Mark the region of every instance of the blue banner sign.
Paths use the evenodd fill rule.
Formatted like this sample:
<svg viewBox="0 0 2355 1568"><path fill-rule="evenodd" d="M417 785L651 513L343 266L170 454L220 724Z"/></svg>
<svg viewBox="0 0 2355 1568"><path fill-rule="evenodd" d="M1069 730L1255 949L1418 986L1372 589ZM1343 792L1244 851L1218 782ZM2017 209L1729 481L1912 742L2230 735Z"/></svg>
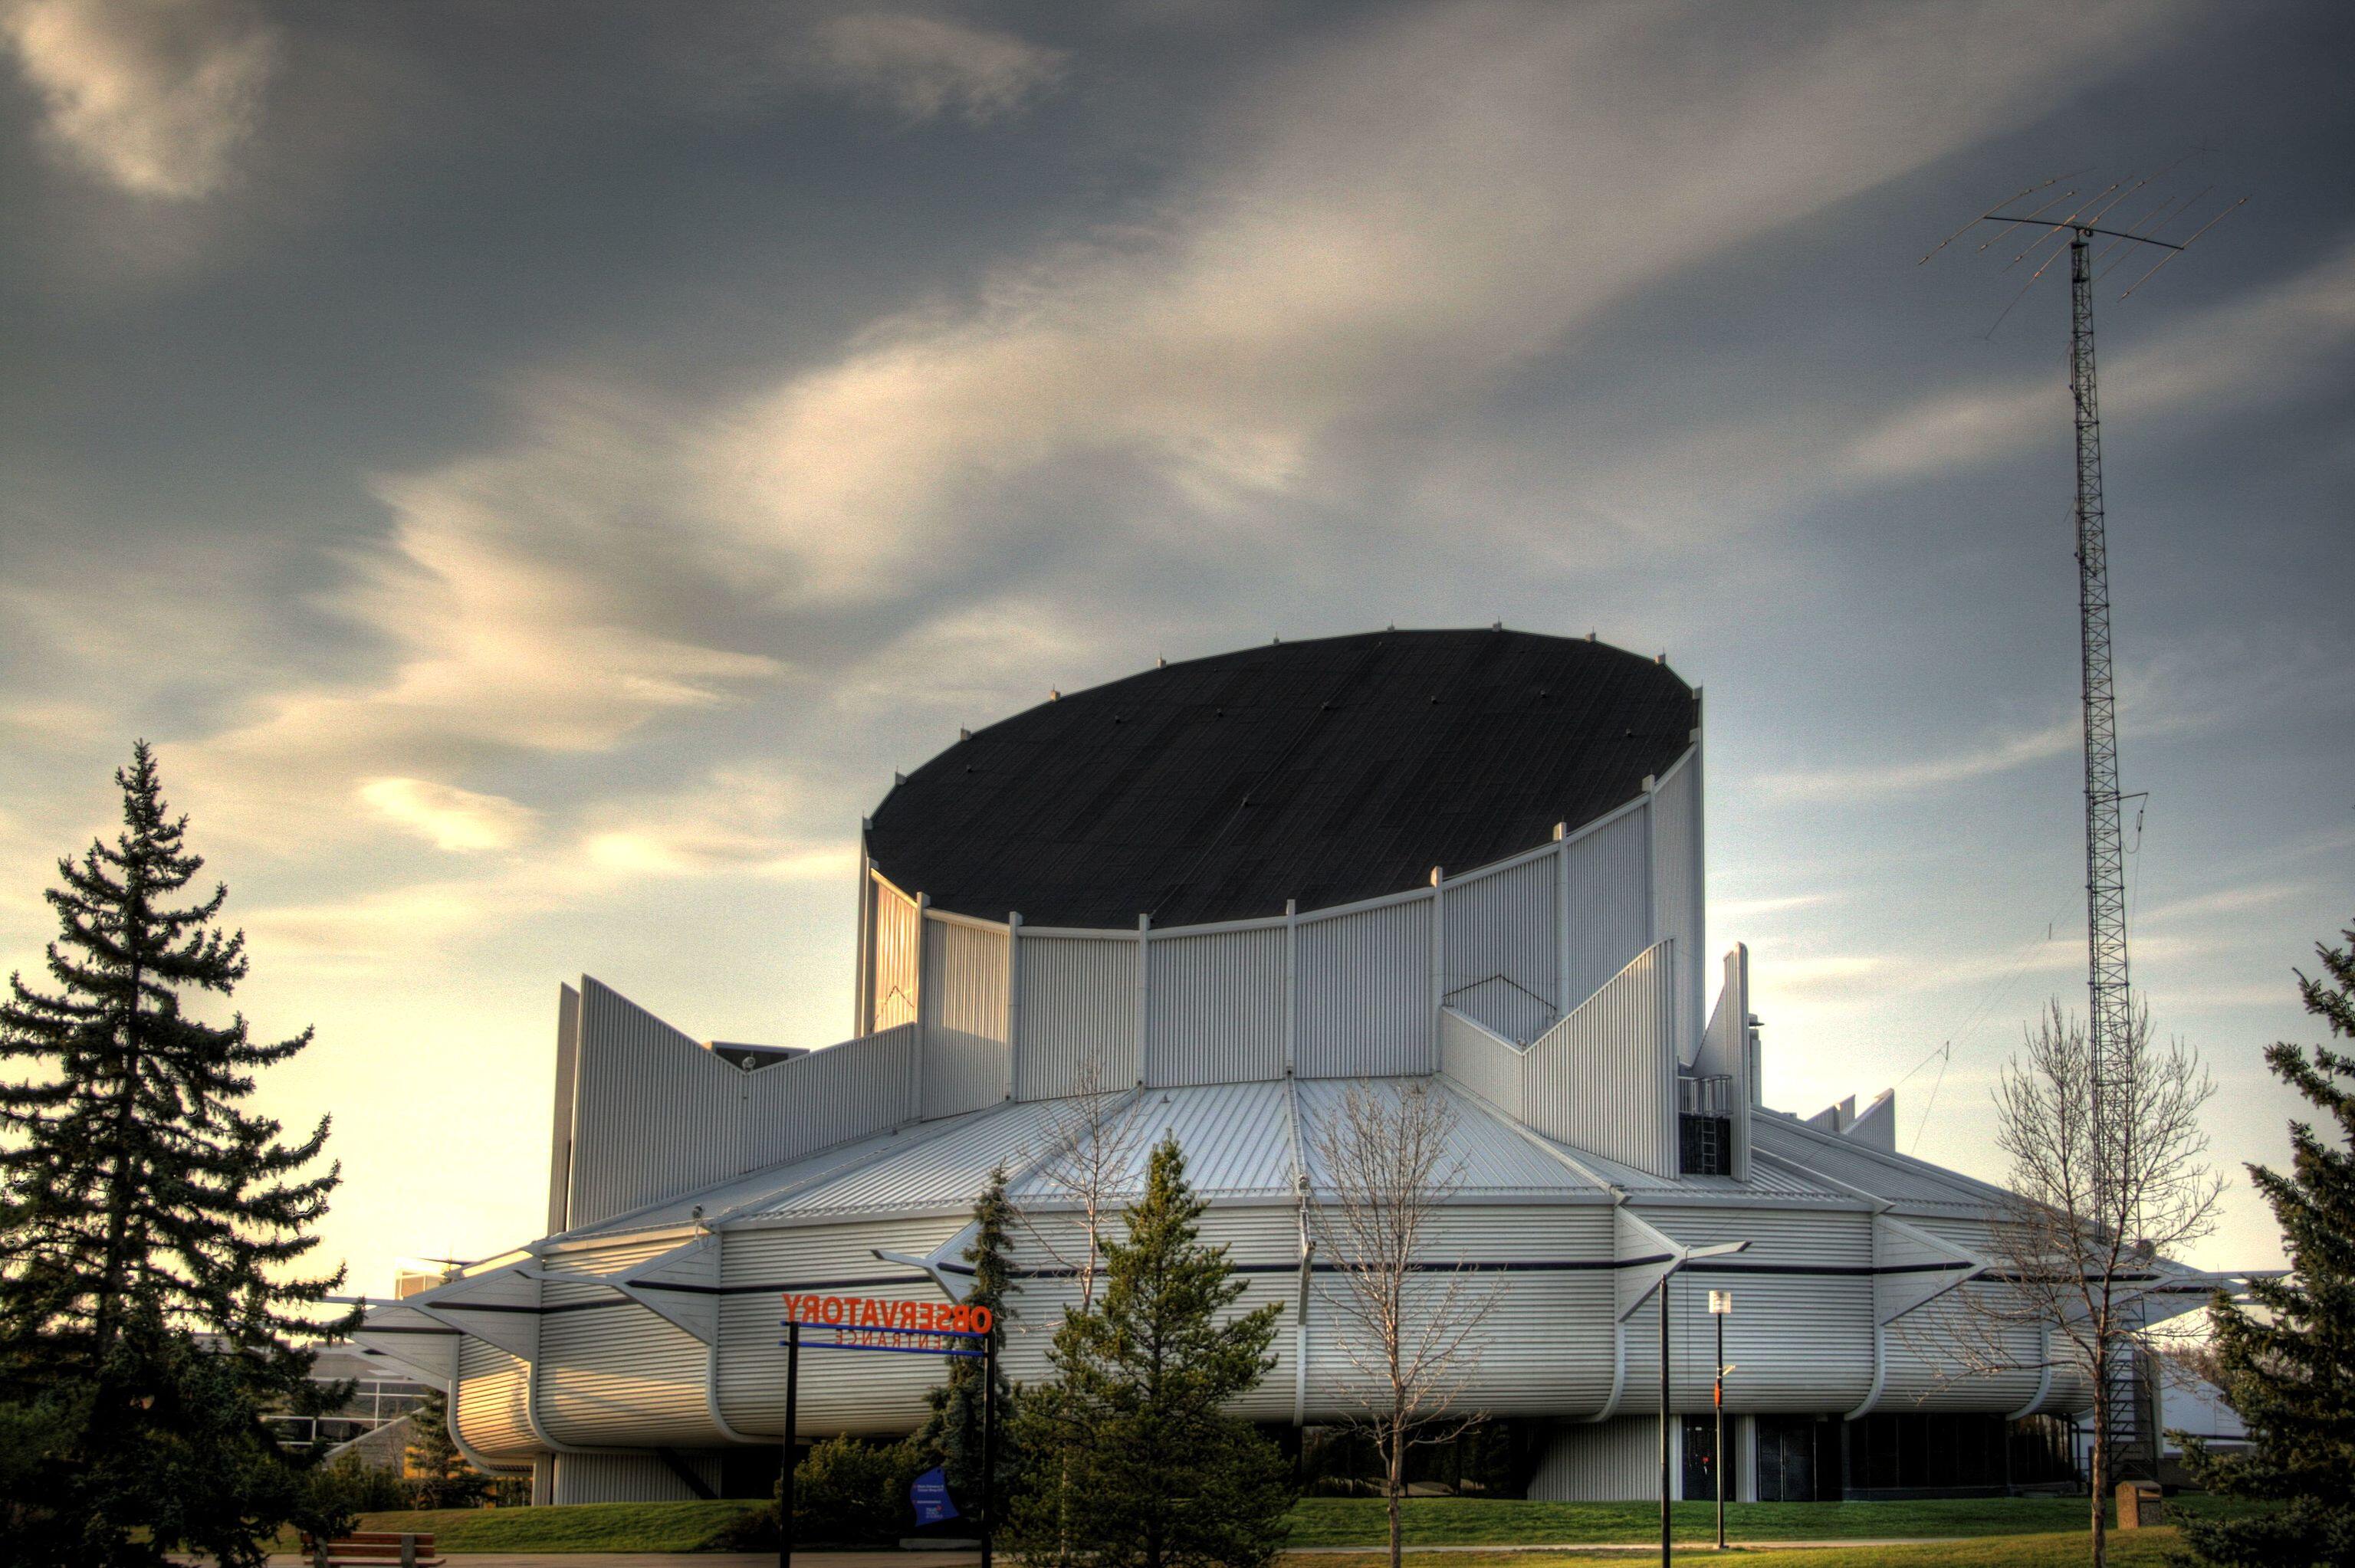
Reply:
<svg viewBox="0 0 2355 1568"><path fill-rule="evenodd" d="M930 1526L960 1517L950 1493L943 1467L934 1467L917 1477L911 1486L911 1499L918 1526Z"/></svg>

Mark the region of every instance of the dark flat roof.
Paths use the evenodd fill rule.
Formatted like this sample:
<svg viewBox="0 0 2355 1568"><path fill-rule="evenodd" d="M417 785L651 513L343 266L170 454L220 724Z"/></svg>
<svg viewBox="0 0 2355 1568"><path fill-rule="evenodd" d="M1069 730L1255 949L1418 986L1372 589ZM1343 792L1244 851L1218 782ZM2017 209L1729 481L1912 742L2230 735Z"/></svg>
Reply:
<svg viewBox="0 0 2355 1568"><path fill-rule="evenodd" d="M1288 897L1306 911L1426 885L1433 865L1465 871L1545 842L1557 821L1578 827L1630 800L1687 749L1700 719L1697 694L1661 662L1601 643L1503 630L1377 632L1252 648L1158 668L1043 704L959 741L897 785L874 813L867 842L873 863L898 885L942 908L997 920L1017 910L1029 925L1133 927L1140 912L1167 927L1281 914Z"/></svg>

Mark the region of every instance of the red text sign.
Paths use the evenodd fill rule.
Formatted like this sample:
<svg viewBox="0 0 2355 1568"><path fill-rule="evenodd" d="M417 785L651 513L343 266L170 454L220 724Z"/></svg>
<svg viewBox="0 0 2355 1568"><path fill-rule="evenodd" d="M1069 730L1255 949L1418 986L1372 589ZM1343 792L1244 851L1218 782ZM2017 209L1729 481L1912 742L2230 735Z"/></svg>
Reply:
<svg viewBox="0 0 2355 1568"><path fill-rule="evenodd" d="M993 1314L988 1307L879 1299L868 1298L783 1292L789 1320L815 1326L912 1332L988 1334L993 1325Z"/></svg>

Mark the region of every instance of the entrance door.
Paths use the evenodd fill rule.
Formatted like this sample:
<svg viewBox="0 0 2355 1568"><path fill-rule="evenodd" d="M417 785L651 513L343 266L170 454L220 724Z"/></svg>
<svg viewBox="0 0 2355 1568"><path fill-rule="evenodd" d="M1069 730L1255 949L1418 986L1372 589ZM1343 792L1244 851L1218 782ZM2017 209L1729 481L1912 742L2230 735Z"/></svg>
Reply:
<svg viewBox="0 0 2355 1568"><path fill-rule="evenodd" d="M1716 1424L1714 1415L1687 1415L1682 1418L1682 1498L1688 1500L1714 1500L1717 1495ZM1738 1422L1730 1418L1727 1423L1726 1440L1729 1458L1732 1453L1738 1430Z"/></svg>
<svg viewBox="0 0 2355 1568"><path fill-rule="evenodd" d="M1760 1415L1756 1420L1758 1499L1763 1501L1816 1500L1820 1497L1817 1450L1821 1424L1817 1417L1803 1415Z"/></svg>

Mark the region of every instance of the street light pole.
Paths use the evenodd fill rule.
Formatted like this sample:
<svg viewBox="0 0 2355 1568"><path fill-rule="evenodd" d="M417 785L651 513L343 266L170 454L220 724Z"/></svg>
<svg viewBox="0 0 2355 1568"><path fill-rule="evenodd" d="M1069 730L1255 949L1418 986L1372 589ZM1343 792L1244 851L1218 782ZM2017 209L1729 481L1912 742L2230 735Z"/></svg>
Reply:
<svg viewBox="0 0 2355 1568"><path fill-rule="evenodd" d="M1659 1281L1660 1371L1660 1560L1662 1568L1671 1568L1671 1450L1670 1436L1671 1407L1669 1285L1675 1273L1691 1263L1732 1255L1745 1250L1751 1244L1746 1240L1684 1249L1669 1262Z"/></svg>
<svg viewBox="0 0 2355 1568"><path fill-rule="evenodd" d="M1721 1552L1726 1549L1725 1510L1731 1473L1726 1463L1724 1435L1724 1378L1728 1369L1724 1357L1724 1324L1732 1308L1732 1292L1710 1290L1709 1299L1710 1310L1716 1323L1716 1373L1713 1385L1713 1405L1715 1419L1715 1457L1716 1546Z"/></svg>

